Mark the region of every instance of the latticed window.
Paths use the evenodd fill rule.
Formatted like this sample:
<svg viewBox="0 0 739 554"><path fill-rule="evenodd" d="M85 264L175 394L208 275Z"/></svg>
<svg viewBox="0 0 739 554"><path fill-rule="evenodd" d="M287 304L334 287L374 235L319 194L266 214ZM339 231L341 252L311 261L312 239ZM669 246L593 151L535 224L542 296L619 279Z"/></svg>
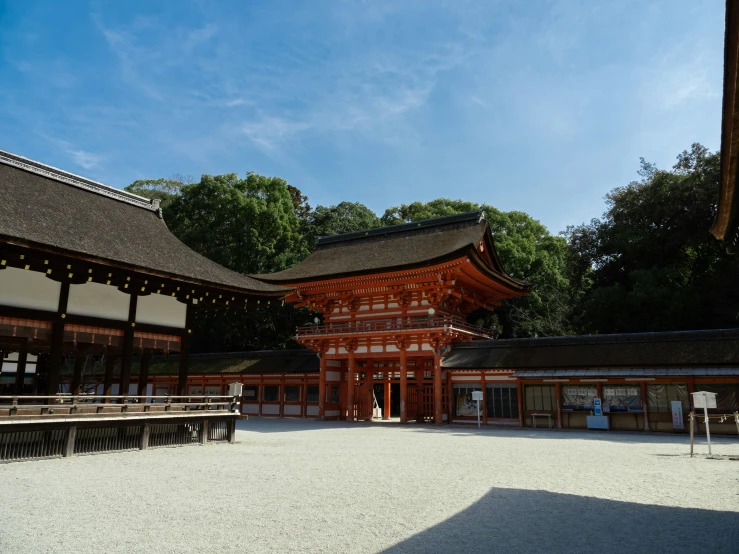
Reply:
<svg viewBox="0 0 739 554"><path fill-rule="evenodd" d="M455 384L453 385L454 401L454 416L465 417L477 417L477 402L472 400L472 391L481 391L481 387L477 385Z"/></svg>
<svg viewBox="0 0 739 554"><path fill-rule="evenodd" d="M696 392L701 391L713 392L717 394L716 399L717 407L716 411L725 413L732 412L739 410L739 384L700 384L696 383L695 388Z"/></svg>
<svg viewBox="0 0 739 554"><path fill-rule="evenodd" d="M511 383L497 383L493 385L488 384L486 387L486 404L487 416L490 418L518 418L518 397L516 384Z"/></svg>
<svg viewBox="0 0 739 554"><path fill-rule="evenodd" d="M684 411L689 411L690 405L687 384L647 384L647 403L649 412L662 412L667 413L671 412L671 401L681 401Z"/></svg>
<svg viewBox="0 0 739 554"><path fill-rule="evenodd" d="M307 385L307 402L311 402L315 403L319 402L319 385Z"/></svg>
<svg viewBox="0 0 739 554"><path fill-rule="evenodd" d="M244 385L242 391L242 395L245 401L257 401L259 392L259 385Z"/></svg>
<svg viewBox="0 0 739 554"><path fill-rule="evenodd" d="M284 402L300 402L300 393L301 387L296 385L286 385L284 388Z"/></svg>
<svg viewBox="0 0 739 554"><path fill-rule="evenodd" d="M266 402L279 402L279 386L275 385L264 385L264 393L263 400Z"/></svg>
<svg viewBox="0 0 739 554"><path fill-rule="evenodd" d="M554 386L546 385L527 385L525 388L525 401L526 409L531 411L538 410L543 410L547 411L556 410L556 391Z"/></svg>

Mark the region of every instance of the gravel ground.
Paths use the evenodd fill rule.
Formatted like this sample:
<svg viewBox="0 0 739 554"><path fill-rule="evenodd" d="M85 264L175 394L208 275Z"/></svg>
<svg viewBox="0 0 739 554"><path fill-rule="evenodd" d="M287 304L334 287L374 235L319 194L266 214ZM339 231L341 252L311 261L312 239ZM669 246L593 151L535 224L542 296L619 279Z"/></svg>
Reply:
<svg viewBox="0 0 739 554"><path fill-rule="evenodd" d="M575 552L616 551L631 554L641 552L739 552L739 460L739 438L716 438L713 452L725 458L688 457L687 437L541 430L511 430L401 425L253 419L239 424L237 443L152 450L0 465L0 553L75 552L176 553L193 552L321 552L330 553ZM702 437L697 452L707 452Z"/></svg>

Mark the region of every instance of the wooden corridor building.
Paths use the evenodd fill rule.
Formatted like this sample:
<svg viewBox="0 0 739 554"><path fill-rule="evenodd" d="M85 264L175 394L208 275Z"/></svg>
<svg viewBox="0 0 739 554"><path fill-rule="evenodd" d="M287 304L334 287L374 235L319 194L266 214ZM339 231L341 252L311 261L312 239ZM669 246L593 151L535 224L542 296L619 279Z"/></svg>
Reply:
<svg viewBox="0 0 739 554"><path fill-rule="evenodd" d="M102 391L110 395L115 379L121 394L136 394L130 386L132 358L141 356L141 372L145 378L150 357L156 353L180 354L177 391L185 392L191 317L196 310L243 310L263 299L285 296L286 289L230 271L191 250L168 231L158 203L7 152L0 151L0 394L57 394L60 389L60 370L65 356L75 358L69 392L80 391L83 362L93 356L106 361Z"/></svg>

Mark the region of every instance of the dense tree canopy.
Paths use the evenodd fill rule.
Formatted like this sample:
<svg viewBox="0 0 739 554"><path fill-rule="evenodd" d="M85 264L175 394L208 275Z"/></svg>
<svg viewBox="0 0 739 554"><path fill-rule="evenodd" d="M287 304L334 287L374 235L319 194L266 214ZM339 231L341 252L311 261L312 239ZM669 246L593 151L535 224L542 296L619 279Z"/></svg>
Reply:
<svg viewBox="0 0 739 554"><path fill-rule="evenodd" d="M590 223L568 228L567 235L571 252L571 279L579 288L579 295L573 302L576 308L574 321L579 331L589 333L627 332L736 327L739 312L739 296L736 285L739 280L739 265L708 232L715 215L718 190L719 156L697 143L688 151L682 152L672 170L660 170L642 160L642 180L614 190L606 198L608 209L601 219L594 219Z"/></svg>
<svg viewBox="0 0 739 554"><path fill-rule="evenodd" d="M306 234L309 244L313 245L317 237L346 233L378 227L383 224L375 213L361 203L342 202L337 205L328 207L319 206L308 215Z"/></svg>
<svg viewBox="0 0 739 554"><path fill-rule="evenodd" d="M553 235L538 221L521 211L504 212L485 204L441 198L425 203L419 202L388 208L381 218L361 203L344 202L312 209L302 192L279 178L249 174L243 179L235 174L202 177L198 183L183 177L135 181L126 190L161 201L166 222L174 234L195 250L217 262L242 273L269 273L291 266L306 257L318 237L484 209L503 268L511 275L534 285L530 296L508 300L492 314L483 310L470 315L470 321L487 326L499 337L548 336L575 333L625 332L734 327L739 317L739 265L708 232L715 214L718 185L718 155L697 144L681 154L672 170L661 170L642 160L641 180L616 189L606 197L607 211L600 219L568 228L563 237ZM249 350L298 346L290 340L295 327L313 319L307 309L296 310L278 303L256 312L199 316L195 322L194 351Z"/></svg>
<svg viewBox="0 0 739 554"><path fill-rule="evenodd" d="M569 323L567 263L567 242L561 237L551 235L544 225L521 211L503 212L488 205L458 200L440 198L426 203L417 202L387 209L382 219L385 224L396 224L479 210L483 210L492 231L498 255L505 270L512 276L535 285L529 297L509 300L493 314L482 310L471 315L471 320L491 328L497 335L505 337L528 336L549 336L567 334L570 330Z"/></svg>

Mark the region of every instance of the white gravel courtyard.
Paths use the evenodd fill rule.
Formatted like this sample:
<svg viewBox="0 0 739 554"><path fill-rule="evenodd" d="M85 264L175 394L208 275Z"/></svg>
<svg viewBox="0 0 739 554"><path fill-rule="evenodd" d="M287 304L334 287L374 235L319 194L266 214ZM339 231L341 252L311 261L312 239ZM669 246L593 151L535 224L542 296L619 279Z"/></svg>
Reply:
<svg viewBox="0 0 739 554"><path fill-rule="evenodd" d="M149 450L0 465L0 553L61 552L65 553L304 552L346 553L597 552L739 552L739 459L739 437L715 438L714 451L725 459L690 458L685 436L491 429L428 426L254 419L239 423L237 443ZM698 452L705 453L704 437L699 438Z"/></svg>

